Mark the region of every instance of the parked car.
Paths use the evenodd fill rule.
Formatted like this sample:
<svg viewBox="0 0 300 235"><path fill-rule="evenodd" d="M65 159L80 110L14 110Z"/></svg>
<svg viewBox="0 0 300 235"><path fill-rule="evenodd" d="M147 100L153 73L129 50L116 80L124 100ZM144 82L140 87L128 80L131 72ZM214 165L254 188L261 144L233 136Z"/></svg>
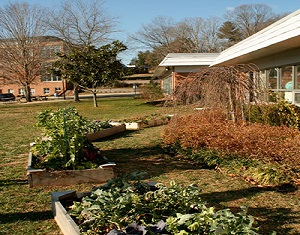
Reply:
<svg viewBox="0 0 300 235"><path fill-rule="evenodd" d="M14 94L10 93L4 93L0 94L0 101L14 101L15 99L15 98Z"/></svg>

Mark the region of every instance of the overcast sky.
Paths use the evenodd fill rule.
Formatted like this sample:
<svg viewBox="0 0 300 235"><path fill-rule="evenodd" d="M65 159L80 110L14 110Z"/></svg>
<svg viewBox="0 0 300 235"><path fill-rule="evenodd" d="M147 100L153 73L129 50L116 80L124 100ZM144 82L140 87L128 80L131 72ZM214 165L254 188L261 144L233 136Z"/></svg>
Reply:
<svg viewBox="0 0 300 235"><path fill-rule="evenodd" d="M127 36L129 34L133 34L139 30L142 25L149 24L157 16L169 16L173 18L177 21L179 21L185 18L194 17L208 18L213 17L218 17L222 18L226 12L226 11L243 4L265 4L271 7L274 13L281 13L292 12L300 9L300 0L260 0L256 1L248 0L104 0L104 6L108 14L118 18L117 28L121 31L114 36L128 45ZM54 8L65 0L23 0L19 2L27 2L31 4L38 4L47 7ZM132 58L136 56L137 51L133 50L128 50L122 57L124 63L129 63ZM12 1L8 0L0 0L0 7L2 7L10 2L15 2L15 0Z"/></svg>

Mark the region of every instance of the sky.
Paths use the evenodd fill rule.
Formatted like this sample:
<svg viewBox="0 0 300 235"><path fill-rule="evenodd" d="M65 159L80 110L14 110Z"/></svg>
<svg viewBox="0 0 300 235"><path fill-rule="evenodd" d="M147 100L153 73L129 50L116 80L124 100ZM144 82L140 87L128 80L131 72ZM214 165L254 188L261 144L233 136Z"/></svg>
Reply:
<svg viewBox="0 0 300 235"><path fill-rule="evenodd" d="M132 42L128 41L128 34L134 34L144 25L150 24L155 17L160 16L172 17L177 22L178 22L185 18L198 17L205 19L212 17L218 17L222 18L227 11L243 4L265 4L271 7L274 13L289 13L300 9L300 0L218 0L104 0L104 8L109 15L116 18L118 22L115 28L120 31L114 35L114 38L122 41L130 48L121 56L124 64L129 63L131 59L137 56L138 50L144 50L140 48L131 50ZM30 4L38 4L45 7L54 8L58 7L65 0L18 0L21 2L27 2ZM17 0L0 0L0 8L11 2L16 2ZM88 2L90 0L84 0Z"/></svg>

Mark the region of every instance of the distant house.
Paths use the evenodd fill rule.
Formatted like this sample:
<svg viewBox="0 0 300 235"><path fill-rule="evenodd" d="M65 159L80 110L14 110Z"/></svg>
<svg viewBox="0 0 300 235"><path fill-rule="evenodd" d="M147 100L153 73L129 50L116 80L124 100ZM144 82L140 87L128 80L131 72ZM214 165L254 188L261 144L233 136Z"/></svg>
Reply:
<svg viewBox="0 0 300 235"><path fill-rule="evenodd" d="M72 84L68 83L64 80L62 80L60 76L55 76L54 74L50 74L46 69L41 74L30 86L31 92L30 90L32 96L42 96L40 95L47 96L54 95L55 93L59 95L63 94L66 90L74 88ZM61 39L51 36L42 36L41 39L41 43L43 47L41 52L43 57L44 57L47 64L50 64L57 59L56 54L58 52L63 52L65 49L65 42ZM0 68L0 93L12 93L16 96L22 96L25 92L24 87L20 87L19 85L12 83L1 74L3 74Z"/></svg>
<svg viewBox="0 0 300 235"><path fill-rule="evenodd" d="M161 84L163 91L170 96L173 92L178 82L189 74L193 72L198 72L201 68L210 66L210 65L219 55L219 53L169 53L163 60L155 70L152 77L155 79L159 78L161 80Z"/></svg>
<svg viewBox="0 0 300 235"><path fill-rule="evenodd" d="M156 70L154 76L162 78L164 88L170 93L174 87L175 81L175 75L178 71L187 73L195 71L198 66L226 66L240 64L254 64L263 80L266 87L272 91L281 92L285 98L287 100L294 104L300 105L300 9L299 9L262 30L238 43L218 54L212 54L211 57L207 54L169 54L161 63ZM164 85L164 81L168 81L168 85Z"/></svg>

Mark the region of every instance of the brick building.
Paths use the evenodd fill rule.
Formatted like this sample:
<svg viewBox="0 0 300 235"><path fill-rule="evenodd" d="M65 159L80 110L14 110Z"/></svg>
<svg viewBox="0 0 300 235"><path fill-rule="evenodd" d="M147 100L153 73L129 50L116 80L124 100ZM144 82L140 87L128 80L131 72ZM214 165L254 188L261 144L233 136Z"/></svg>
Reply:
<svg viewBox="0 0 300 235"><path fill-rule="evenodd" d="M56 94L61 95L68 90L73 89L73 85L69 83L64 80L62 80L60 76L56 76L53 74L51 74L47 71L42 71L41 75L36 78L30 85L30 91L32 96L53 96L56 92ZM61 39L56 37L50 36L43 36L40 41L42 45L41 55L45 60L46 64L50 64L57 59L56 53L65 51L66 47L65 42ZM0 93L13 93L16 97L25 95L25 88L17 84L13 83L8 79L4 79L6 78L0 68Z"/></svg>

